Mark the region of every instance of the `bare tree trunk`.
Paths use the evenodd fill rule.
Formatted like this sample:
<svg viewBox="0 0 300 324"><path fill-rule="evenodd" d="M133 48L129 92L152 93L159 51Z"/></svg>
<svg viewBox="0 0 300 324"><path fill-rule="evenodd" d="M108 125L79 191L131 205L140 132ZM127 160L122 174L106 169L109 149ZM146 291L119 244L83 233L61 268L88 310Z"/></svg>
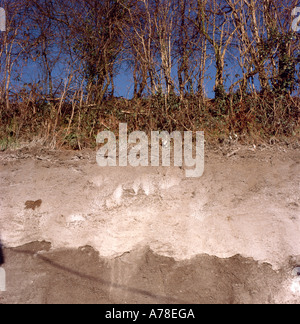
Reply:
<svg viewBox="0 0 300 324"><path fill-rule="evenodd" d="M161 65L165 82L166 93L169 94L174 91L174 85L173 81L171 77L172 65L172 37L174 22L174 14L176 11L171 1L159 0L156 3L155 13L154 14L154 24L158 37L156 45L159 53L160 53Z"/></svg>
<svg viewBox="0 0 300 324"><path fill-rule="evenodd" d="M248 5L250 12L252 29L255 42L258 49L255 54L255 58L254 60L256 69L257 69L259 77L259 81L261 86L261 90L264 92L269 90L269 82L268 77L265 70L265 60L264 56L262 52L262 39L259 32L261 28L258 24L257 17L257 0L250 0L250 3L247 1L244 2Z"/></svg>
<svg viewBox="0 0 300 324"><path fill-rule="evenodd" d="M200 58L200 62L199 66L200 66L199 72L198 83L198 93L203 100L205 95L204 90L204 83L206 70L207 54L207 41L204 37L202 40L201 50L202 48L202 53Z"/></svg>
<svg viewBox="0 0 300 324"><path fill-rule="evenodd" d="M189 40L187 31L186 12L186 0L180 0L179 3L180 24L179 29L179 56L178 77L180 97L182 101L184 96L185 90L186 85L188 81L188 75L189 63L187 49L187 45Z"/></svg>
<svg viewBox="0 0 300 324"><path fill-rule="evenodd" d="M236 28L232 30L232 26L230 18L228 14L224 13L222 8L219 7L219 3L215 0L209 4L210 6L209 10L206 10L207 0L197 0L198 4L198 19L197 24L200 32L212 46L214 53L216 63L216 67L215 92L216 99L223 99L225 94L224 83L224 75L225 57L229 47L236 32ZM219 15L223 15L224 19L220 22L218 22ZM210 23L211 28L209 29L207 28Z"/></svg>

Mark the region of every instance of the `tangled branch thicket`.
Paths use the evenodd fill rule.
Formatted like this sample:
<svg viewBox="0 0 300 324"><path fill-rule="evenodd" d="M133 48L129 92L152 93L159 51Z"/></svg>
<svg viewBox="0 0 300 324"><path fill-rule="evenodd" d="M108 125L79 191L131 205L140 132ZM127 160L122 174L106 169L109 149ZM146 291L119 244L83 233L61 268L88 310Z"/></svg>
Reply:
<svg viewBox="0 0 300 324"><path fill-rule="evenodd" d="M297 4L295 0L171 0L16 0L12 1L2 0L0 6L5 9L7 16L6 32L0 33L0 149L4 150L23 141L29 142L38 139L55 148L66 147L76 149L95 146L95 138L99 131L108 130L116 131L122 121L128 123L129 130L166 130L170 132L176 130L205 131L207 140L222 142L235 135L243 142L265 141L271 139L299 140L300 104L299 91L300 57L299 46L300 34L292 29L294 20L293 11ZM132 79L132 100L116 97L119 85L118 76L125 74ZM214 99L208 99L207 92L214 93Z"/></svg>

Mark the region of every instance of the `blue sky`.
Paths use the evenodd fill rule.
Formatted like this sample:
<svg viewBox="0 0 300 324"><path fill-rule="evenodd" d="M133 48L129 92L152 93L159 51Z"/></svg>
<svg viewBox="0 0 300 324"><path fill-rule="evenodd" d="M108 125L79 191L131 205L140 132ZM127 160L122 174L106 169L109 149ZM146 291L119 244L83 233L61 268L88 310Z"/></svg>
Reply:
<svg viewBox="0 0 300 324"><path fill-rule="evenodd" d="M134 86L133 77L130 70L128 69L122 68L119 73L115 79L115 95L129 99L133 97ZM206 79L205 82L205 89L206 95L210 98L214 98L214 92L213 90L215 82L215 78L216 70L214 65L213 65L208 68ZM174 72L173 70L174 77L175 79L177 71L174 66ZM237 73L232 71L233 75Z"/></svg>
<svg viewBox="0 0 300 324"><path fill-rule="evenodd" d="M125 68L126 64L123 64L123 66L120 70L114 81L115 83L115 96L121 96L128 99L132 98L134 85L133 82L133 78L132 74L130 70ZM36 83L42 79L42 75L40 66L36 63L30 62L27 67L25 67L23 72L22 79L17 86L21 86L25 83ZM224 73L225 85L227 87L237 80L236 74L241 74L237 59L232 58L228 52L226 58L227 65ZM208 68L206 73L205 84L205 91L206 95L210 98L214 98L214 87L216 70L213 61ZM63 71L64 63L63 61L60 66L56 66L53 72L53 79L61 80L66 78L66 73ZM176 64L174 64L172 74L175 80L177 79ZM255 83L257 86L257 79ZM17 74L20 71L16 71Z"/></svg>
<svg viewBox="0 0 300 324"><path fill-rule="evenodd" d="M133 95L134 87L133 77L130 70L124 67L120 69L119 74L115 78L115 96L124 98L131 99ZM25 83L36 83L42 79L42 74L41 69L38 63L31 62L24 70L22 79L20 83L20 86ZM216 68L212 65L207 72L207 76L205 82L205 87L206 95L210 98L214 98L214 93L213 89L214 87ZM53 72L53 78L59 80L67 78L65 74L62 70L63 66L60 69L58 65ZM174 67L174 74L176 75L177 72Z"/></svg>

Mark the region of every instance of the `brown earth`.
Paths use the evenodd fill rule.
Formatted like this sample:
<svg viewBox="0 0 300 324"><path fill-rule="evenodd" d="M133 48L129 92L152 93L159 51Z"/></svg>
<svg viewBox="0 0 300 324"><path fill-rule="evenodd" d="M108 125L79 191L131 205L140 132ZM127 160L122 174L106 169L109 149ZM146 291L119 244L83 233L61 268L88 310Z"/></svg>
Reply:
<svg viewBox="0 0 300 324"><path fill-rule="evenodd" d="M4 249L7 292L0 292L0 303L196 303L300 303L300 282L293 274L293 270L300 262L300 201L299 192L300 160L299 147L280 146L266 147L233 147L206 151L205 172L201 179L186 179L181 168L101 168L96 164L94 152L62 152L30 147L17 151L0 153L0 233Z"/></svg>
<svg viewBox="0 0 300 324"><path fill-rule="evenodd" d="M100 258L97 252L89 246L76 250L49 251L51 244L35 242L16 249L9 249L5 251L7 262L5 267L7 274L7 292L2 295L1 303L40 303L44 304L61 303L154 303L190 303L194 304L205 303L275 303L288 275L283 270L275 272L269 264L260 264L252 260L237 256L227 259L223 259L206 255L202 255L188 261L176 262L174 259L160 256L147 249L132 252L113 260L107 260Z"/></svg>

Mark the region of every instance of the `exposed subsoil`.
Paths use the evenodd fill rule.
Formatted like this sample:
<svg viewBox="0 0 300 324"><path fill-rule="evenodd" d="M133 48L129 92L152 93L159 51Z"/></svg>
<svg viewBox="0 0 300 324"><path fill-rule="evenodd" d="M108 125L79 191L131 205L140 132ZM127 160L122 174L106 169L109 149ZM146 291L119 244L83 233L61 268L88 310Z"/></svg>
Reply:
<svg viewBox="0 0 300 324"><path fill-rule="evenodd" d="M28 147L18 151L0 153L0 233L5 260L3 266L7 275L6 292L0 292L0 303L46 303L217 303L300 303L300 282L293 270L300 262L300 156L299 147L278 146L253 148L245 146L206 151L205 160L205 173L200 179L187 179L182 168L101 168L96 164L95 152L90 151L80 152L50 151L42 148Z"/></svg>

